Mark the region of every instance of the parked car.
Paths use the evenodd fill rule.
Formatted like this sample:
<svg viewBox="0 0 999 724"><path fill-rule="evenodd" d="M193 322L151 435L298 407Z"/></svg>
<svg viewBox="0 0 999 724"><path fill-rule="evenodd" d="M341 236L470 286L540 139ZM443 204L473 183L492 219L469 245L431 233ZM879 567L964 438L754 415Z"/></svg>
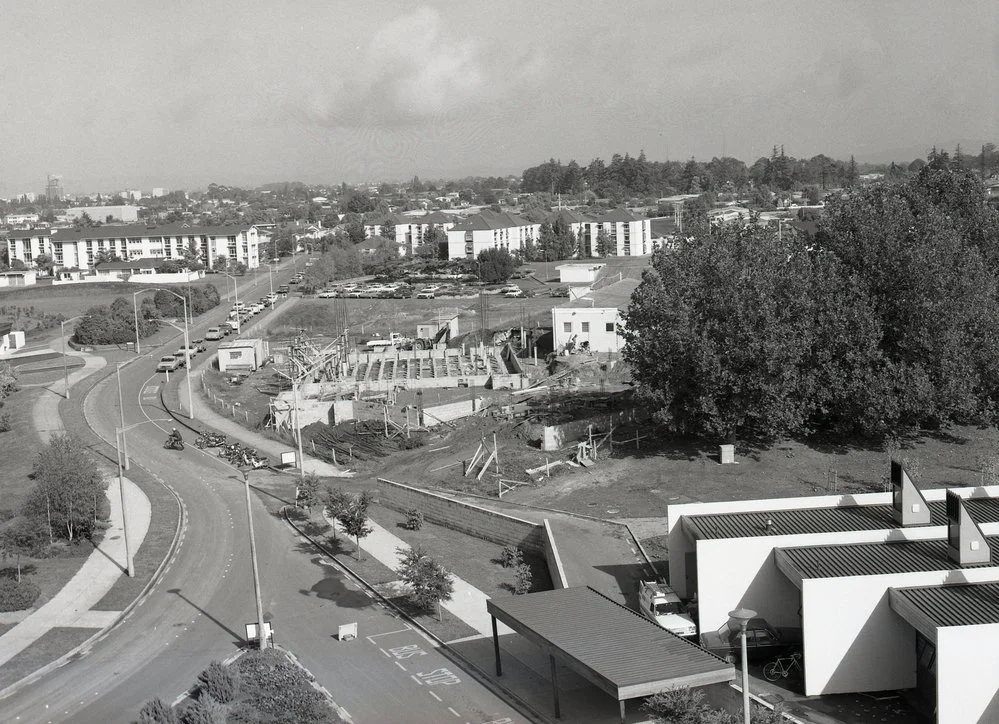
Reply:
<svg viewBox="0 0 999 724"><path fill-rule="evenodd" d="M160 372L164 372L175 371L182 366L182 362L172 355L167 355L161 357L155 371Z"/></svg>
<svg viewBox="0 0 999 724"><path fill-rule="evenodd" d="M191 340L191 345L196 348L198 353L207 351L208 348L203 338L199 338Z"/></svg>
<svg viewBox="0 0 999 724"><path fill-rule="evenodd" d="M424 289L417 293L416 296L417 299L435 299L435 291Z"/></svg>
<svg viewBox="0 0 999 724"><path fill-rule="evenodd" d="M568 286L559 286L561 287L552 288L550 291L550 297L569 297L569 290Z"/></svg>
<svg viewBox="0 0 999 724"><path fill-rule="evenodd" d="M774 628L763 618L757 617L750 620L747 626L747 655L751 663L775 658L800 649L802 645L802 630L793 628ZM737 661L741 656L741 625L732 618L716 632L701 634L701 646L713 653L730 661Z"/></svg>
<svg viewBox="0 0 999 724"><path fill-rule="evenodd" d="M344 295L347 298L362 298L366 295L361 289L355 289L348 292Z"/></svg>
<svg viewBox="0 0 999 724"><path fill-rule="evenodd" d="M233 325L227 322L225 322L219 325L219 329L225 337L232 334L235 329Z"/></svg>
<svg viewBox="0 0 999 724"><path fill-rule="evenodd" d="M516 291L512 291L514 290L504 292L502 296L506 298L524 298L525 294L523 290L517 289Z"/></svg>
<svg viewBox="0 0 999 724"><path fill-rule="evenodd" d="M327 290L320 292L317 296L320 298L336 298L338 295L335 290Z"/></svg>
<svg viewBox="0 0 999 724"><path fill-rule="evenodd" d="M225 335L225 334L220 327L212 327L207 330L205 335L205 339L209 341L214 341L221 340Z"/></svg>

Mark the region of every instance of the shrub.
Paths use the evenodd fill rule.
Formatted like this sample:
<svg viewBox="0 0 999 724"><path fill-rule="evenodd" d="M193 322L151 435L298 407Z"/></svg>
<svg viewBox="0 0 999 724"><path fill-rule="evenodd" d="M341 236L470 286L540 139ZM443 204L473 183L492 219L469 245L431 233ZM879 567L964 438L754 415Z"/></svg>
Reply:
<svg viewBox="0 0 999 724"><path fill-rule="evenodd" d="M0 413L0 432L6 432L12 429L11 417L9 412Z"/></svg>
<svg viewBox="0 0 999 724"><path fill-rule="evenodd" d="M516 546L512 544L505 545L501 552L501 563L504 568L514 568L520 565L523 561L523 555L521 550Z"/></svg>
<svg viewBox="0 0 999 724"><path fill-rule="evenodd" d="M202 694L197 701L188 706L183 715L183 724L226 724L228 716L228 707L215 699L210 694Z"/></svg>
<svg viewBox="0 0 999 724"><path fill-rule="evenodd" d="M421 530L424 520L424 514L418 509L412 508L407 511L407 519L404 525L404 527L410 530Z"/></svg>
<svg viewBox="0 0 999 724"><path fill-rule="evenodd" d="M19 582L12 578L0 578L0 612L8 612L29 609L41 593L39 587L29 580L24 579Z"/></svg>
<svg viewBox="0 0 999 724"><path fill-rule="evenodd" d="M520 595L528 593L531 589L533 577L531 567L525 563L519 563L516 568L514 590L515 594Z"/></svg>
<svg viewBox="0 0 999 724"><path fill-rule="evenodd" d="M198 677L202 692L216 701L223 704L232 702L238 694L240 682L238 670L226 667L218 662L212 662Z"/></svg>
<svg viewBox="0 0 999 724"><path fill-rule="evenodd" d="M239 659L236 664L241 676L243 695L239 706L234 708L233 716L235 720L236 710L248 713L252 711L256 718L250 719L242 718L241 721L289 721L319 724L337 721L334 712L323 695L311 686L311 677L279 651L269 649L261 651L251 651Z"/></svg>
<svg viewBox="0 0 999 724"><path fill-rule="evenodd" d="M138 724L179 724L174 709L157 697L144 705L140 711L138 719Z"/></svg>

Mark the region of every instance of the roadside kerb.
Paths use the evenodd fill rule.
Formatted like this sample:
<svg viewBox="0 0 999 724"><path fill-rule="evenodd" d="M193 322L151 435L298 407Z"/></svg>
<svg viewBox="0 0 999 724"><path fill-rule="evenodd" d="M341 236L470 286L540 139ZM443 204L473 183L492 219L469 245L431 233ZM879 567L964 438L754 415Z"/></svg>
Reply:
<svg viewBox="0 0 999 724"><path fill-rule="evenodd" d="M24 687L37 681L77 656L84 657L93 645L105 636L122 621L147 597L154 585L158 583L165 569L176 553L178 543L184 522L183 502L175 491L139 465L135 465L139 470L163 485L176 500L178 505L178 518L172 541L162 560L146 584L133 601L126 606L114 621L96 632L90 637L58 658L31 673L0 691L0 700L9 697ZM99 442L110 447L109 443L92 428L82 411L86 399L96 386L116 372L118 367L114 366L97 379L92 381L82 397L78 396L74 399L79 401L82 420L84 424ZM91 447L96 453L113 464L117 464L117 458L102 450Z"/></svg>
<svg viewBox="0 0 999 724"><path fill-rule="evenodd" d="M446 655L464 666L476 679L481 684L519 710L528 720L545 724L554 724L553 720L536 710L528 703L498 682L494 681L474 663L466 658L388 599L351 568L341 561L321 543L303 531L288 515L288 505L282 509L286 521L295 531L328 557L336 565L363 587L382 604L407 621Z"/></svg>

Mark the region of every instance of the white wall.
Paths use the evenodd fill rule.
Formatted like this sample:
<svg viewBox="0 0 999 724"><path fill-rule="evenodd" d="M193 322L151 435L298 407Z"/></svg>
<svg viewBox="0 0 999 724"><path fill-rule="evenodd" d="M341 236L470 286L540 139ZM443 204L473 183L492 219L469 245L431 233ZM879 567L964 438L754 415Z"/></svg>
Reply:
<svg viewBox="0 0 999 724"><path fill-rule="evenodd" d="M618 308L553 307L554 343L556 351L574 337L577 351L583 341L588 341L591 352L617 352L624 347L624 341L617 331L620 316ZM613 324L613 331L606 331L606 324ZM588 324L588 331L583 331L583 324ZM565 331L565 324L569 324L569 331Z"/></svg>
<svg viewBox="0 0 999 724"><path fill-rule="evenodd" d="M973 722L999 722L999 624L984 625L938 628L936 657L937 673L937 724L969 724Z"/></svg>
<svg viewBox="0 0 999 724"><path fill-rule="evenodd" d="M999 568L967 568L959 571L939 571L805 580L802 590L805 677L805 696L828 694L901 689L915 687L915 629L891 609L888 591L889 587L905 587L999 580Z"/></svg>

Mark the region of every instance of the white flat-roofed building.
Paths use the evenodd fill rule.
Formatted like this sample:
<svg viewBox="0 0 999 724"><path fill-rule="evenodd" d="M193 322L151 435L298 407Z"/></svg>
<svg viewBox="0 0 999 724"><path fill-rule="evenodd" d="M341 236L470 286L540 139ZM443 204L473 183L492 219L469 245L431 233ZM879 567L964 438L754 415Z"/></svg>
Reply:
<svg viewBox="0 0 999 724"><path fill-rule="evenodd" d="M586 249L591 257L608 256L643 256L652 252L651 219L640 217L625 209L613 209L593 219L582 222L580 234L581 248ZM605 233L607 240L607 249L601 250L598 243L601 230Z"/></svg>
<svg viewBox="0 0 999 724"><path fill-rule="evenodd" d="M569 349L596 352L619 352L625 343L620 331L621 323L621 309L626 308L639 281L632 279L624 279L589 293L552 310L554 349L559 352Z"/></svg>
<svg viewBox="0 0 999 724"><path fill-rule="evenodd" d="M447 231L449 259L474 259L485 249L505 249L512 253L520 252L528 242L536 243L540 232L540 224L509 213L496 213L484 211L470 216L456 223Z"/></svg>

